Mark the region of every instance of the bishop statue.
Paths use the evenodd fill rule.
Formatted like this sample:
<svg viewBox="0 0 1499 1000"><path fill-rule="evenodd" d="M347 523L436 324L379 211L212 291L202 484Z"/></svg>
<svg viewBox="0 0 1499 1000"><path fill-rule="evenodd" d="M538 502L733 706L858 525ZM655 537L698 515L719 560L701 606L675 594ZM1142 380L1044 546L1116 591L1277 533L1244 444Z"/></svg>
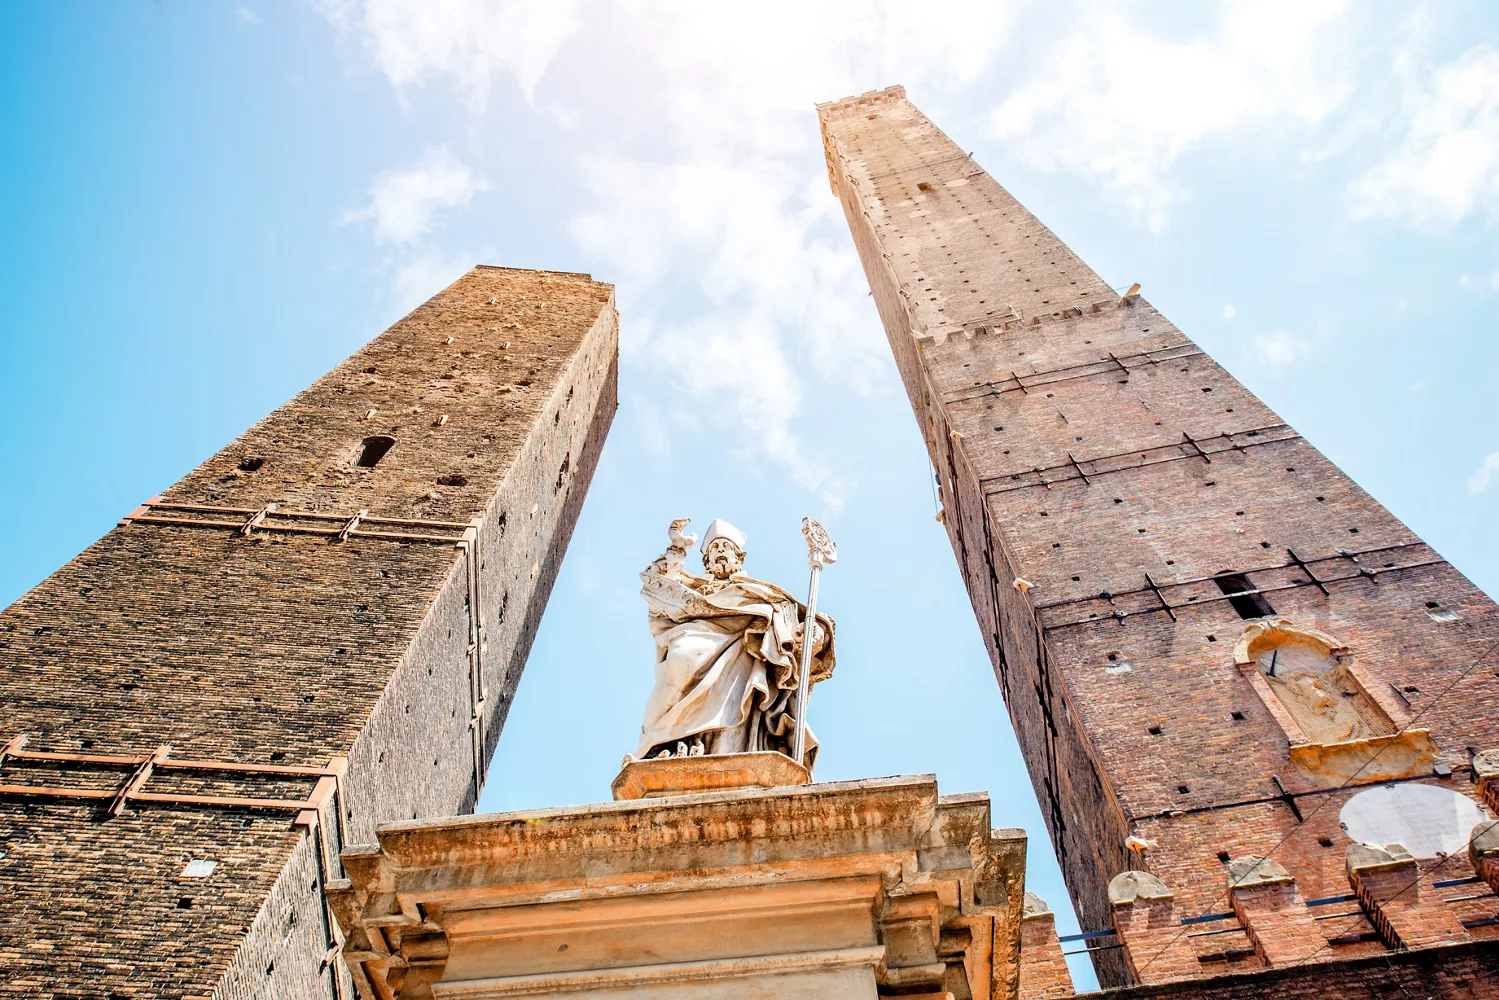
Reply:
<svg viewBox="0 0 1499 1000"><path fill-rule="evenodd" d="M696 536L681 533L690 521L678 518L669 528L670 547L640 575L656 649L655 683L646 707L637 758L740 753L771 750L794 756L798 718L805 710L798 702L801 663L808 663L808 684L829 678L834 668L834 623L827 615L815 614L809 640L804 634L805 606L786 590L743 573L747 539L741 530L718 518L709 525L700 548L704 576L695 576L682 568ZM811 770L818 744L808 729L803 763ZM811 642L804 658L803 640Z"/></svg>

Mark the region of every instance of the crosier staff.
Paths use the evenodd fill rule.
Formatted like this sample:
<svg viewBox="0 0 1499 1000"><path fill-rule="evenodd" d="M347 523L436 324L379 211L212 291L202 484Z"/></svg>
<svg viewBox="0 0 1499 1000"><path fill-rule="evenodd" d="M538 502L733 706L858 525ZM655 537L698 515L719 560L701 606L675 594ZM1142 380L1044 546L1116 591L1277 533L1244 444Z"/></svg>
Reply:
<svg viewBox="0 0 1499 1000"><path fill-rule="evenodd" d="M807 708L810 692L810 675L814 630L816 626L816 605L820 575L824 566L836 562L837 548L822 526L811 517L803 517L802 530L807 542L810 573L809 591L803 623L796 719L795 760L805 767Z"/></svg>

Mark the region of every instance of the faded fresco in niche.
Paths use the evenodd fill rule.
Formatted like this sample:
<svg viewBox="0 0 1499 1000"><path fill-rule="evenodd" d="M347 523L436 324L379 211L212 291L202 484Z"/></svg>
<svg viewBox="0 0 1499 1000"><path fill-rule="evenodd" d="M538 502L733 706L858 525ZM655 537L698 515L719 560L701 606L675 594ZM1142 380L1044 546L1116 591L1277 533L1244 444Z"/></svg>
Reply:
<svg viewBox="0 0 1499 1000"><path fill-rule="evenodd" d="M1286 642L1262 651L1256 659L1256 665L1272 691L1302 730L1310 742L1329 743L1388 735L1395 731L1393 724L1362 690L1340 657L1315 646Z"/></svg>
<svg viewBox="0 0 1499 1000"><path fill-rule="evenodd" d="M1356 777L1364 781L1380 781L1422 772L1436 760L1436 748L1427 729L1400 728L1388 708L1369 694L1372 682L1351 652L1331 635L1296 625L1286 618L1268 618L1247 626L1234 651L1235 662L1286 736L1290 761L1315 781L1329 787Z"/></svg>

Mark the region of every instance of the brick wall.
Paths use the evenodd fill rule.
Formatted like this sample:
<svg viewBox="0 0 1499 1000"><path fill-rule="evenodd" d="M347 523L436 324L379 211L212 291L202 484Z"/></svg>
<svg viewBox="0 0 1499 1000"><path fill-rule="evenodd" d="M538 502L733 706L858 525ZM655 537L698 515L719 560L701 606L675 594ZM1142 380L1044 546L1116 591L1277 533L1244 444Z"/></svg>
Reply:
<svg viewBox="0 0 1499 1000"><path fill-rule="evenodd" d="M943 517L1084 930L1113 926L1106 886L1122 870L1147 869L1170 887L1180 917L1230 910L1224 875L1229 858L1275 853L1306 899L1350 893L1338 812L1352 791L1328 794L1328 779L1291 763L1287 734L1234 661L1233 648L1247 624L1212 577L1243 573L1278 615L1335 637L1355 659L1369 696L1395 723L1428 729L1446 778L1416 767L1408 776L1473 796L1466 748L1499 746L1499 691L1493 662L1460 677L1499 634L1494 604L1139 296L1107 284L894 89L819 106L831 183L844 209L941 487ZM1196 940L1203 975L1262 962L1250 946L1222 948ZM1117 948L1095 956L1102 983L1131 981ZM1318 960L1363 953L1375 945L1357 941L1327 948Z"/></svg>
<svg viewBox="0 0 1499 1000"><path fill-rule="evenodd" d="M1271 1000L1370 1000L1374 998L1440 998L1444 1000L1490 1000L1499 994L1499 947L1485 943L1396 953L1250 974L1224 975L1202 980L1123 988L1082 995L1094 1000Z"/></svg>
<svg viewBox="0 0 1499 1000"><path fill-rule="evenodd" d="M263 998L353 996L339 962L330 963L320 884L335 875L339 843L371 840L376 822L471 810L615 407L617 328L611 289L584 276L480 267L437 295L168 490L159 502L205 509L153 508L116 529L0 614L0 684L7 709L3 738L24 734L28 750L75 754L142 754L168 743L173 758L285 768L348 759L338 795L307 815L295 811L136 801L112 819L95 802L12 794L0 798L0 996ZM317 780L285 775L162 771L150 779L149 792L303 800ZM10 784L113 788L130 769L12 757L0 778ZM343 541L324 535L152 523L152 517L246 520L214 510L261 510L273 502L272 524L343 525L356 513L412 523L368 522ZM372 469L354 465L365 438L391 436L397 443ZM218 862L206 879L180 877L192 858ZM325 512L328 521L288 520L287 512Z"/></svg>
<svg viewBox="0 0 1499 1000"><path fill-rule="evenodd" d="M1073 996L1075 992L1071 976L1056 929L1054 915L1039 898L1027 892L1022 923L1020 948L1021 954L1018 1000L1055 1000Z"/></svg>

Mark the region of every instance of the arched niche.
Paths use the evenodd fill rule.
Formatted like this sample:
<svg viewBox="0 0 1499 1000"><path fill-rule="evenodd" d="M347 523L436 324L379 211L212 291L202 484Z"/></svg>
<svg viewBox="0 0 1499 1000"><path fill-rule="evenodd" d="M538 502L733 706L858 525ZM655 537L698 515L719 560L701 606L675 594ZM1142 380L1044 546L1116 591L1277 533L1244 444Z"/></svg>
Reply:
<svg viewBox="0 0 1499 1000"><path fill-rule="evenodd" d="M1296 624L1287 618L1269 618L1249 624L1234 647L1234 661L1287 737L1291 761L1319 782L1330 787L1352 777L1372 781L1408 775L1435 761L1435 750L1427 730L1400 730L1404 720L1387 700L1377 696L1381 686L1364 671L1347 646L1330 634Z"/></svg>

